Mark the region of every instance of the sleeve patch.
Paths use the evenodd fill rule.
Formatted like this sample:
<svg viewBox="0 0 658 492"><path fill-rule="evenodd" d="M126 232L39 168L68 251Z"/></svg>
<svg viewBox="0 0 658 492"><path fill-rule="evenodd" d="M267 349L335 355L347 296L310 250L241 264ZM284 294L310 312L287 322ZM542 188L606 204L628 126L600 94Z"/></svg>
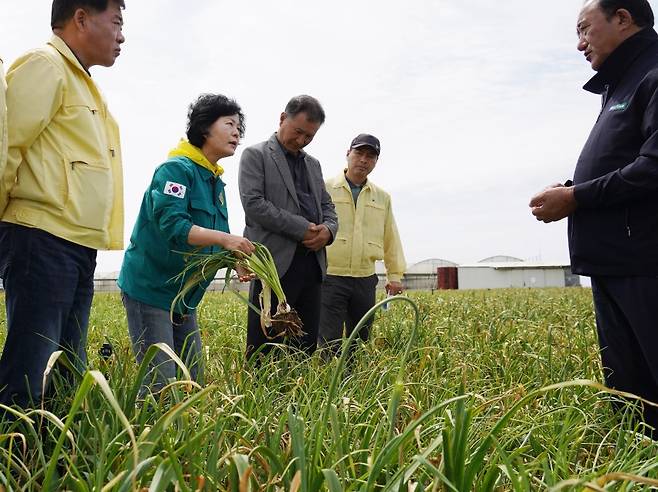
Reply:
<svg viewBox="0 0 658 492"><path fill-rule="evenodd" d="M181 199L185 197L186 191L186 186L173 182L167 181L165 185L163 193L167 195L173 196Z"/></svg>

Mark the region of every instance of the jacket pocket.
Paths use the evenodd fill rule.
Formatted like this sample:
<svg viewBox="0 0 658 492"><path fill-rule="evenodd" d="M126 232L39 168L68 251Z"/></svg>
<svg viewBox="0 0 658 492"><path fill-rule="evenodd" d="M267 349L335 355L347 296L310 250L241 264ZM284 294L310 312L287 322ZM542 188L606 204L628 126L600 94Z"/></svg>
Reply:
<svg viewBox="0 0 658 492"><path fill-rule="evenodd" d="M107 227L114 200L114 192L112 171L98 162L90 162L83 159L72 158L66 166L66 173L68 186L67 197L64 213L66 218L73 224L92 229L105 231Z"/></svg>
<svg viewBox="0 0 658 492"><path fill-rule="evenodd" d="M366 256L371 260L379 260L383 259L384 250L383 245L379 242L371 240L368 240L366 246Z"/></svg>
<svg viewBox="0 0 658 492"><path fill-rule="evenodd" d="M383 237L386 211L383 205L373 201L365 203L365 215L364 219L365 221L364 225L368 235L368 240L380 241L379 237Z"/></svg>
<svg viewBox="0 0 658 492"><path fill-rule="evenodd" d="M338 230L337 234L352 234L354 226L355 207L353 200L341 197L339 198L331 198L334 204L335 212L338 218Z"/></svg>
<svg viewBox="0 0 658 492"><path fill-rule="evenodd" d="M196 198L190 198L190 213L193 224L206 228L216 229L216 220L217 210L212 204L208 204L206 201Z"/></svg>
<svg viewBox="0 0 658 492"><path fill-rule="evenodd" d="M10 197L31 201L43 205L47 208L59 211L63 210L66 204L68 186L66 174L66 169L68 165L68 160L60 156L52 157L39 152L35 156L39 166L22 165L18 167L17 183L10 193ZM23 223L34 225L34 221L18 219Z"/></svg>
<svg viewBox="0 0 658 492"><path fill-rule="evenodd" d="M76 159L99 166L108 167L111 153L109 146L104 120L100 108L94 105L76 98L69 98L63 106L63 119L67 122L66 130L70 136L67 140L70 146L67 150L70 155L75 155Z"/></svg>
<svg viewBox="0 0 658 492"><path fill-rule="evenodd" d="M364 236L365 257L372 261L382 259L384 254L383 247L383 242L386 210L382 204L374 201L370 201L365 204L364 230L365 238Z"/></svg>
<svg viewBox="0 0 658 492"><path fill-rule="evenodd" d="M330 268L334 267L341 268L346 268L350 266L351 257L350 244L346 237L337 236L331 245L326 247L327 255L327 262Z"/></svg>

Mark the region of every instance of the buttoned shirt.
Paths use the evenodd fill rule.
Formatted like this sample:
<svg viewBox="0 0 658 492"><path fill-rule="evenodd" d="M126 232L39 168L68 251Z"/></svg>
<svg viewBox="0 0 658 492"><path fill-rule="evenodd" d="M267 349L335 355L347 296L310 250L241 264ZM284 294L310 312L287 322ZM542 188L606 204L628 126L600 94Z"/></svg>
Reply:
<svg viewBox="0 0 658 492"><path fill-rule="evenodd" d="M316 224L320 223L319 216L319 212L314 198L311 192L308 180L308 174L306 169L305 154L301 149L297 154L290 153L279 141L279 144L285 156L295 185L295 189L300 207L300 214L310 222Z"/></svg>

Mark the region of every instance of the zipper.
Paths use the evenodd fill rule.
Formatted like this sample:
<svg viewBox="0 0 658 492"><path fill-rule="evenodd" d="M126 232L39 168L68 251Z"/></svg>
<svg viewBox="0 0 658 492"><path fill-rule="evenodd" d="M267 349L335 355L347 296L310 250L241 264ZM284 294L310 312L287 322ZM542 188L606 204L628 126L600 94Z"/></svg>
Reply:
<svg viewBox="0 0 658 492"><path fill-rule="evenodd" d="M217 193L217 179L218 178L214 177L212 178L212 182L213 192L212 190L213 196L213 203L215 200L219 200ZM216 230L216 222L218 214L217 213L213 215L213 229Z"/></svg>
<svg viewBox="0 0 658 492"><path fill-rule="evenodd" d="M609 83L604 85L604 90L602 94L602 102L600 111L596 121L598 122L602 115L603 115L604 109L608 100L609 96L609 91L610 87Z"/></svg>
<svg viewBox="0 0 658 492"><path fill-rule="evenodd" d="M631 238L631 232L630 221L629 219L630 215L629 208L626 208L625 211L625 224L628 238Z"/></svg>
<svg viewBox="0 0 658 492"><path fill-rule="evenodd" d="M603 109L605 106L608 100L609 96L609 92L610 86L609 84L605 84L604 86L604 90L602 100L602 106L601 111L603 111Z"/></svg>

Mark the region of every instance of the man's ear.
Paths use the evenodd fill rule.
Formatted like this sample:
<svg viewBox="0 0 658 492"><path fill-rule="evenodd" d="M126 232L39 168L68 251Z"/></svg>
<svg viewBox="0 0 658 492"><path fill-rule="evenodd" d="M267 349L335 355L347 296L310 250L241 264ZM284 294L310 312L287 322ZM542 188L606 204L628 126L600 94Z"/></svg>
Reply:
<svg viewBox="0 0 658 492"><path fill-rule="evenodd" d="M284 112L282 112L280 116L280 127L281 125L287 117L287 114Z"/></svg>
<svg viewBox="0 0 658 492"><path fill-rule="evenodd" d="M624 29L630 27L635 26L635 22L630 12L626 9L621 8L617 10L615 14L618 18L618 23L619 27L624 28Z"/></svg>
<svg viewBox="0 0 658 492"><path fill-rule="evenodd" d="M88 14L86 10L82 8L78 8L74 13L72 20L78 30L84 30L88 19Z"/></svg>

